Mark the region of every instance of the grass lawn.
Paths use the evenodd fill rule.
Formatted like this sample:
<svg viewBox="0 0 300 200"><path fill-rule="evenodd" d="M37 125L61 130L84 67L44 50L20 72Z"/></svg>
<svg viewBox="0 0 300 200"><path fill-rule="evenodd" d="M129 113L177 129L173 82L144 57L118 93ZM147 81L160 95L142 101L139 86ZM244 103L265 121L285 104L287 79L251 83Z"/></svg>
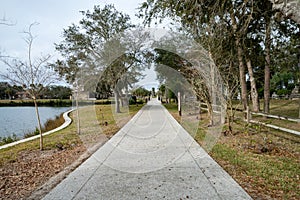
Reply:
<svg viewBox="0 0 300 200"><path fill-rule="evenodd" d="M270 102L270 114L275 115L293 118L299 118L299 107L300 103L299 100L286 100L280 99L282 100L271 99ZM242 104L237 101L234 101L234 105L238 105L238 109L242 109ZM262 100L260 100L260 110L263 111L263 107L264 101ZM250 105L250 109L251 107L251 101L249 101Z"/></svg>
<svg viewBox="0 0 300 200"><path fill-rule="evenodd" d="M282 116L285 116L294 118L298 118L299 116L299 110L300 100L271 100L270 105L270 114ZM261 107L262 109L262 105L261 103Z"/></svg>
<svg viewBox="0 0 300 200"><path fill-rule="evenodd" d="M252 119L256 121L264 122L265 123L274 125L285 128L298 131L300 132L300 123L284 120L271 118L265 118L261 116L258 116L252 115Z"/></svg>
<svg viewBox="0 0 300 200"><path fill-rule="evenodd" d="M233 134L226 136L222 134L215 145L208 152L234 179L255 199L299 199L300 195L300 137L291 135L258 125L248 125L241 121L236 121L233 125ZM199 126L197 133L194 137L197 142L202 146L204 146L208 121L207 120L205 114L203 114ZM173 104L165 104L165 106L174 117L180 122L180 118L177 111L177 106ZM187 131L190 130L183 124Z"/></svg>

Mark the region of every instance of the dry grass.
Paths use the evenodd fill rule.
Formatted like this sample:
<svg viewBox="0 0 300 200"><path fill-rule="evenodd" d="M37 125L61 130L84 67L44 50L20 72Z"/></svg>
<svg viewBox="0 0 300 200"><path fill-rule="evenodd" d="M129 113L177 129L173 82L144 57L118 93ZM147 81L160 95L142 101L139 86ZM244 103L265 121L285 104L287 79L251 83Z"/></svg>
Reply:
<svg viewBox="0 0 300 200"><path fill-rule="evenodd" d="M110 137L117 132L121 128L116 123L113 116L111 105L97 105L95 106L88 106L80 109L81 133L77 135L77 123L73 123L65 129L44 137L44 151L39 151L39 141L35 140L4 149L0 149L0 199L27 199L33 191L41 186L51 178L78 159L82 155L90 148L103 140L103 137ZM132 106L131 105L127 115L124 111L121 115L127 117L123 120L123 124L133 115L143 106L141 105L138 106ZM102 113L107 124L102 122ZM71 116L74 117L74 111ZM92 132L98 130L100 132Z"/></svg>
<svg viewBox="0 0 300 200"><path fill-rule="evenodd" d="M270 114L276 115L289 117L294 118L298 118L299 116L299 112L300 100L271 100L270 105Z"/></svg>
<svg viewBox="0 0 300 200"><path fill-rule="evenodd" d="M270 114L287 117L294 118L299 118L299 112L300 100L281 100L271 99L270 104ZM242 104L241 104L237 101L235 101L235 105L238 105L238 109L242 109ZM260 107L262 111L263 109L263 100L260 100ZM250 104L250 110L251 108L252 104L251 106Z"/></svg>
<svg viewBox="0 0 300 200"><path fill-rule="evenodd" d="M266 118L259 116L254 116L253 114L252 118L253 120L263 122L269 124L275 125L281 127L293 130L300 131L300 123L290 121L286 120L277 119L271 118Z"/></svg>
<svg viewBox="0 0 300 200"><path fill-rule="evenodd" d="M299 199L300 195L300 137L291 135L258 125L248 125L241 121L236 121L233 125L233 134L226 136L222 135L218 140L209 153L254 199ZM205 141L207 126L207 120L205 115L202 115L198 131L194 138L199 143L203 146ZM177 113L176 106L166 105L171 114L180 122L180 118Z"/></svg>

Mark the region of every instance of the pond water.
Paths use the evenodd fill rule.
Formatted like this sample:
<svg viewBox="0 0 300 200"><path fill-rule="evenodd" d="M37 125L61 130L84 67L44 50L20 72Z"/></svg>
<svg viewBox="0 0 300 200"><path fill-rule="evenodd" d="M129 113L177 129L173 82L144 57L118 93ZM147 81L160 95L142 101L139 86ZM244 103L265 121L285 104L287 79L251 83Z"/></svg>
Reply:
<svg viewBox="0 0 300 200"><path fill-rule="evenodd" d="M23 138L24 134L29 133L34 131L38 125L37 124L37 120L34 107L0 107L0 137L10 136L13 134L20 138ZM71 109L71 107L39 107L39 111L42 125L49 119L53 119L58 115Z"/></svg>

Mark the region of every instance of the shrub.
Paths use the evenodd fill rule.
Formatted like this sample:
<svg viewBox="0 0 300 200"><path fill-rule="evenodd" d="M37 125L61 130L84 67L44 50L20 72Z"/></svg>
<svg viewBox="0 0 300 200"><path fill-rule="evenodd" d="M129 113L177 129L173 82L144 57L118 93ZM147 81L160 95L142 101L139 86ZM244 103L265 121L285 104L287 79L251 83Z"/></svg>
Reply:
<svg viewBox="0 0 300 200"><path fill-rule="evenodd" d="M11 134L13 135L5 137L0 137L0 144L2 145L14 142L18 140L18 138L15 134Z"/></svg>
<svg viewBox="0 0 300 200"><path fill-rule="evenodd" d="M24 138L28 138L39 134L39 129L36 127L35 131L24 134Z"/></svg>

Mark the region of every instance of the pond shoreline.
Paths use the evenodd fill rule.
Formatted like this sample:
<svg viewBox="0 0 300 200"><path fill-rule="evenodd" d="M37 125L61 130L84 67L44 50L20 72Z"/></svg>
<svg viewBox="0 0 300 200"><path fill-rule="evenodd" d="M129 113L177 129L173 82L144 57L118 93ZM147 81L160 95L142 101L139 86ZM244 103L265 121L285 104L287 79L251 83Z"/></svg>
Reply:
<svg viewBox="0 0 300 200"><path fill-rule="evenodd" d="M72 119L69 116L69 114L75 109L70 109L72 110L69 110L64 113L63 112L63 117L65 121L62 125L52 130L48 131L44 133L43 132L43 136L48 135L63 129L67 127L72 123ZM36 136L29 137L24 139L18 140L14 142L6 144L0 146L0 149L4 149L15 145L29 141L36 139L40 137L40 135L34 135Z"/></svg>
<svg viewBox="0 0 300 200"><path fill-rule="evenodd" d="M7 143L18 138L23 138L37 131L37 119L34 106L0 106L0 138L3 143ZM56 106L39 106L39 111L41 123L46 130L45 131L49 130L53 125L57 124L59 127L59 121L61 114L71 109L71 106L60 107Z"/></svg>

